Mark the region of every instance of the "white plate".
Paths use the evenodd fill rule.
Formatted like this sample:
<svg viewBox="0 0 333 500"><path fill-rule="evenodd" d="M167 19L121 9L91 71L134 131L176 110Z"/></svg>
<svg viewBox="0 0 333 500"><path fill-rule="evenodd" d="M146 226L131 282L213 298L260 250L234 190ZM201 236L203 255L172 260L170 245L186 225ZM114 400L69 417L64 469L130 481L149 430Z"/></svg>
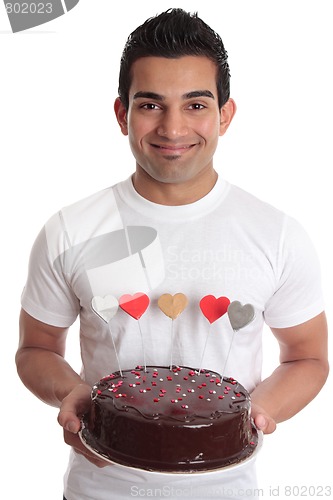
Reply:
<svg viewBox="0 0 333 500"><path fill-rule="evenodd" d="M174 472L152 471L145 469L137 467L132 467L124 465L107 458L103 455L99 453L88 444L85 440L82 434L82 428L79 432L79 436L82 442L87 449L99 458L101 458L111 464L122 468L131 469L135 471L139 469L150 474L175 475L173 474L188 476L188 474L211 474L224 472L239 469L244 466L255 460L260 449L261 449L263 442L263 435L262 431L257 430L258 438L257 446L249 457L237 463L231 464L224 467L211 470L204 471Z"/></svg>

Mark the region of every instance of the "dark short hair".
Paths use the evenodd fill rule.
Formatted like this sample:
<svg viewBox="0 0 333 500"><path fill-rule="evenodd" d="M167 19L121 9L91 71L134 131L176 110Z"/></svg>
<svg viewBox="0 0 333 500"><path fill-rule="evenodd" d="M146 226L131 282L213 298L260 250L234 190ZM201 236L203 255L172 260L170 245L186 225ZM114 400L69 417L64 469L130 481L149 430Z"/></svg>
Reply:
<svg viewBox="0 0 333 500"><path fill-rule="evenodd" d="M131 70L133 64L138 58L153 56L169 58L178 58L184 56L205 56L214 62L217 68L216 83L217 83L218 103L220 108L226 103L230 96L230 74L228 62L228 56L220 36L194 13L189 13L181 9L177 8L168 10L147 20L129 35L122 54L120 68L118 94L127 111L129 104L129 91L132 79Z"/></svg>

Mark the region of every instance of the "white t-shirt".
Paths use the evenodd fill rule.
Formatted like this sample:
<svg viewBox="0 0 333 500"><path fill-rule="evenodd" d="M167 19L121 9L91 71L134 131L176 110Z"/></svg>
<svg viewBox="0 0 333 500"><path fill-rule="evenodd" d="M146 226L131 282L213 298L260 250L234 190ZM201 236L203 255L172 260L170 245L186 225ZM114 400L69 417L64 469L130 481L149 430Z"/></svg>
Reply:
<svg viewBox="0 0 333 500"><path fill-rule="evenodd" d="M136 192L130 179L102 191L61 210L48 221L37 238L31 255L28 279L22 297L22 307L32 316L43 322L60 327L69 327L79 315L82 359L82 377L91 385L107 374L119 368L114 348L115 343L121 369L128 369L140 364L169 365L172 339L172 363L198 367L204 354L201 366L235 378L250 391L260 382L262 358L262 331L264 323L277 328L290 327L309 320L323 310L319 265L312 244L302 227L293 219L249 194L219 178L213 189L203 198L192 204L177 206L158 205L143 198ZM176 492L192 491L190 498L195 498L195 492L205 487L207 495L200 498L238 498L226 493L228 488L256 488L252 462L235 471L185 475L159 475L113 465L101 470L73 452L65 480L65 495L68 500L106 500L140 496L140 485L145 488L165 486L164 497L181 498ZM205 295L224 296L233 301L252 304L255 310L254 320L234 334L226 313L211 325L202 313L198 303ZM93 297L113 296L117 300L124 294L133 294L138 292L146 293L150 299L149 307L140 319L136 320L120 309L107 325L91 307ZM181 292L187 296L189 303L180 316L173 321L161 312L157 304L158 298L165 293L175 294ZM224 496L210 493L225 484ZM177 484L180 488L172 494L171 487Z"/></svg>

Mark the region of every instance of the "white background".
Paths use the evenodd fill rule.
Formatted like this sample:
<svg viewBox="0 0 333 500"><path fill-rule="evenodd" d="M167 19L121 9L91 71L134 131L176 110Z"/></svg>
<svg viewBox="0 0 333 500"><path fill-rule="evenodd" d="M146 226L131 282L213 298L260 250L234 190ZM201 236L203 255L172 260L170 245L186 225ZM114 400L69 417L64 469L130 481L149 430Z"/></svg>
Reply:
<svg viewBox="0 0 333 500"><path fill-rule="evenodd" d="M4 7L0 4L0 74L1 250L1 300L2 336L0 369L3 394L1 406L1 445L4 467L2 484L10 494L5 498L45 500L59 500L62 496L62 477L66 466L68 449L62 441L62 432L56 421L57 410L46 406L31 395L18 380L13 360L18 338L18 317L20 296L25 280L30 249L37 233L47 218L61 207L129 176L133 171L134 163L125 138L120 133L113 114L113 101L116 96L120 54L128 34L147 18L170 7L180 7L196 12L221 35L228 51L232 77L232 96L237 102L238 110L233 123L225 137L221 139L214 166L222 176L296 217L305 227L314 241L321 261L328 319L332 318L332 255L331 238L332 191L329 176L332 166L332 128L333 102L331 0L272 0L248 0L208 2L180 0L175 4L164 1L118 2L111 0L82 0L73 10L54 21L29 31L12 35ZM280 425L275 434L266 437L258 462L259 478L264 497L297 498L303 492L294 488L294 495L288 497L285 485L303 487L333 485L331 467L323 455L332 450L332 383L330 379L322 392L301 414ZM277 362L276 345L267 329L264 333L265 355L264 373L268 374ZM69 338L68 359L79 370L77 324ZM304 496L313 497L313 490L309 489Z"/></svg>

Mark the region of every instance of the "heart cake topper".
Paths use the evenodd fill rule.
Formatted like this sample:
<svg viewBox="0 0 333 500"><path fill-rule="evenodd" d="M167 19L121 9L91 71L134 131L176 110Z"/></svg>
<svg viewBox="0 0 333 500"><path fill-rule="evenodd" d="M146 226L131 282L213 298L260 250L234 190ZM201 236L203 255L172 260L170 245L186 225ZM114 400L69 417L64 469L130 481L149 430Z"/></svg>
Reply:
<svg viewBox="0 0 333 500"><path fill-rule="evenodd" d="M168 293L161 295L158 301L158 305L161 311L168 317L172 319L171 326L170 354L170 370L172 370L173 364L173 346L174 328L173 330L174 321L183 311L186 307L188 303L187 297L182 293L178 293L174 295Z"/></svg>
<svg viewBox="0 0 333 500"><path fill-rule="evenodd" d="M144 342L143 334L141 329L140 320L141 316L145 313L149 305L150 301L149 297L145 293L139 292L132 295L128 294L122 295L119 300L119 307L138 322L139 330L141 338L142 347L144 362L144 368L147 372L146 363L146 358Z"/></svg>
<svg viewBox="0 0 333 500"><path fill-rule="evenodd" d="M222 378L223 378L229 358L232 346L234 341L235 335L239 330L247 325L254 319L255 313L255 309L251 304L247 304L243 305L238 301L232 301L228 307L228 316L231 326L233 330L233 334L227 355L225 361L222 373Z"/></svg>
<svg viewBox="0 0 333 500"><path fill-rule="evenodd" d="M110 295L106 295L105 297L95 296L92 300L91 304L94 311L99 317L107 323L114 317L117 312L118 308L118 301L114 296Z"/></svg>
<svg viewBox="0 0 333 500"><path fill-rule="evenodd" d="M186 296L182 293L178 293L173 295L166 293L161 296L158 300L158 305L161 311L167 316L173 320L177 318L181 314L188 304L188 300Z"/></svg>
<svg viewBox="0 0 333 500"><path fill-rule="evenodd" d="M138 292L133 295L127 294L121 296L119 300L119 307L132 317L138 321L144 313L148 307L150 302L149 298L146 294L141 292Z"/></svg>
<svg viewBox="0 0 333 500"><path fill-rule="evenodd" d="M110 295L106 295L105 297L96 296L92 298L91 305L93 310L103 321L107 323L112 342L120 373L121 377L123 376L115 343L111 329L110 324L110 320L114 317L118 310L118 305L119 305L117 300L114 296Z"/></svg>
<svg viewBox="0 0 333 500"><path fill-rule="evenodd" d="M238 301L232 301L228 307L228 314L229 320L233 330L237 331L247 325L254 319L255 313L254 307L250 304L243 305Z"/></svg>
<svg viewBox="0 0 333 500"><path fill-rule="evenodd" d="M203 314L208 320L211 324L221 317L227 312L230 301L227 297L221 297L217 298L212 295L207 295L201 299L200 304L200 308Z"/></svg>

